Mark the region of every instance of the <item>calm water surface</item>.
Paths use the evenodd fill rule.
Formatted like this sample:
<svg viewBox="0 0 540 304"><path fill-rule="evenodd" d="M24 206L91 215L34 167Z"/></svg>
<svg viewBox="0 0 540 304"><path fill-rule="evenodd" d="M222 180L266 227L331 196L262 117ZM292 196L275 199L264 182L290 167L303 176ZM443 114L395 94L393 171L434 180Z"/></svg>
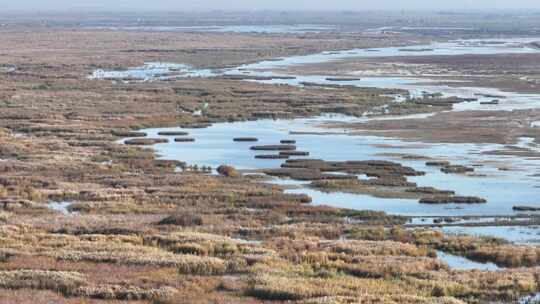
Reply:
<svg viewBox="0 0 540 304"><path fill-rule="evenodd" d="M498 266L492 263L481 263L472 261L466 258L446 253L441 251L437 251L437 255L439 259L443 260L451 269L460 270L478 270L491 271L495 271L500 269Z"/></svg>
<svg viewBox="0 0 540 304"><path fill-rule="evenodd" d="M287 190L292 193L306 193L313 197L315 203L355 209L381 210L392 214L434 216L491 215L501 215L514 214L511 208L515 205L540 206L538 199L540 180L534 173L540 172L540 160L516 157L484 155L480 153L501 148L503 146L488 144L430 144L418 142L406 142L396 139L373 136L349 135L345 133L338 133L329 135L291 134L291 132L324 132L329 130L320 127L321 123L335 119L330 117L324 118L288 120L266 120L230 123L219 123L205 129L154 129L142 130L150 137L159 137L158 132L168 130L179 130L188 131L197 141L193 143L177 143L169 136L170 142L153 146L161 158L185 161L189 164L195 164L216 167L223 164L229 164L241 169L258 169L279 167L283 161L254 159L255 155L263 153L248 149L256 143L241 143L232 141L234 137L257 137L260 144L277 144L283 139L293 139L297 141L298 150L311 152L309 158L318 158L333 161L360 160L370 160L374 159L396 161L421 171L427 172L425 176L410 177L409 180L415 182L420 186L431 186L446 190L454 190L458 195L477 196L488 199L488 204L464 205L425 205L411 199L384 199L363 195L344 193L328 193L308 188L305 183L298 183L299 188ZM425 160L404 160L393 157L395 153L413 154L451 161L454 164L475 165L475 175L445 174L435 167L425 166ZM501 171L497 167L510 167L512 171Z"/></svg>
<svg viewBox="0 0 540 304"><path fill-rule="evenodd" d="M276 144L282 139L295 139L299 150L311 152L310 158L341 161L350 160L371 160L375 159L395 161L427 173L423 176L408 178L422 186L431 186L442 189L456 191L457 195L478 196L488 199L488 204L468 205L424 205L410 199L384 199L365 195L342 193L327 193L308 188L306 182L275 180L276 183L287 183L297 186L287 191L291 193L305 193L313 197L313 203L363 210L378 210L393 214L421 216L506 215L514 215L513 205L527 205L540 207L540 159L506 156L492 156L481 153L504 147L490 144L429 144L417 142L405 142L397 139L373 136L349 135L342 129L331 135L290 134L292 132L327 132L320 124L332 121L347 121L360 122L366 119L337 116L312 119L282 120L263 120L254 122L220 123L205 129L186 130L197 140L193 143L175 143L171 137L171 143L154 145L161 158L181 160L193 164L216 167L225 163L243 169L279 168L281 160L254 160L256 153L248 148L254 144L233 142L232 138L246 136L259 138L258 144ZM259 76L288 75L287 67L363 57L481 54L525 53L539 52L523 44L536 39L512 39L504 43L475 40L449 42L404 48L361 49L292 57L246 65L224 71L196 70L186 66L169 66L165 64L148 64L144 67L117 71L100 71L92 77L98 79L135 78L150 81L171 77L207 77L221 74ZM495 89L442 86L424 79L401 77L363 77L358 81L349 81L340 83L362 87L400 88L409 90L413 96L428 92L441 92L446 96L479 97L479 102L457 104L454 110L489 109L517 109L540 108L540 94L520 94L504 92ZM477 227L473 228L447 227L446 232L501 236L517 243L536 243L536 227ZM450 160L453 164L474 165L478 176L444 174L437 168L425 166L425 161L396 159L388 153L415 154L437 159ZM295 75L296 79L276 79L261 82L278 84L301 85L303 81L324 84L341 84L335 81L329 82L324 75ZM487 101L494 98L477 94L503 95L498 106L480 105L481 101ZM524 138L514 146L540 150L530 139ZM161 137L156 134L160 131L181 129L145 129L149 137ZM499 167L509 167L511 171L501 171Z"/></svg>

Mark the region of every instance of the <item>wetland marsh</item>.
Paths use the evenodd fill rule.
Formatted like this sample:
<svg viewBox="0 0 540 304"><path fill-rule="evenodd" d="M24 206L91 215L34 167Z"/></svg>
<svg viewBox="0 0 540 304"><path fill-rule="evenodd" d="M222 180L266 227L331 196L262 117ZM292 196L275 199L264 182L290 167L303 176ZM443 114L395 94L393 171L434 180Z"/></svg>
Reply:
<svg viewBox="0 0 540 304"><path fill-rule="evenodd" d="M181 14L110 14L21 16L0 14L0 36L5 42L0 57L0 185L0 303L300 303L529 303L540 291L540 250L538 246L540 171L540 98L536 87L538 78L537 18L515 13L496 17L497 23L480 22L494 17L470 14L447 16L442 13L334 13L298 12L293 15L258 11Z"/></svg>

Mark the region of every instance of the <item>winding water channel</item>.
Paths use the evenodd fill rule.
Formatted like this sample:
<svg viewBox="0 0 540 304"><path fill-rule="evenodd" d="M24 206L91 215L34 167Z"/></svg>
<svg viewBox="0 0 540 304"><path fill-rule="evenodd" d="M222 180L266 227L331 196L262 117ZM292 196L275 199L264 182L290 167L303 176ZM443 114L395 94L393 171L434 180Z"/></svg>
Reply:
<svg viewBox="0 0 540 304"><path fill-rule="evenodd" d="M249 149L253 143L241 143L232 141L234 137L255 137L259 139L258 144L277 144L283 139L292 139L297 141L298 150L311 152L309 157L333 161L360 160L384 160L395 161L423 172L427 175L408 178L420 186L426 186L455 191L458 195L475 196L487 199L487 204L465 205L448 204L440 205L422 205L415 199L393 199L338 192L329 193L309 188L306 182L274 179L274 183L288 185L288 193L305 193L313 198L313 205L327 205L362 210L379 210L391 214L426 217L473 216L484 217L489 215L494 223L497 216L514 216L519 214L511 208L516 205L523 205L540 207L540 159L524 157L482 154L486 152L504 148L500 145L488 144L443 144L403 141L399 139L376 136L351 135L345 130L331 129L332 133L327 135L316 134L329 131L323 124L336 121L363 122L368 118L353 118L340 115L327 115L322 117L287 120L265 120L216 124L204 129L185 129L175 128L142 130L152 138L168 137L157 135L162 131L187 131L196 142L178 143L169 135L169 143L157 144L153 146L162 159L180 160L192 164L215 167L225 164L248 170L279 167L283 161L254 159L256 152ZM280 78L253 81L276 84L301 85L306 82L322 84L343 84L362 87L399 88L409 90L413 96L426 92L462 97L479 97L478 101L459 104L453 108L457 111L476 109L495 109L504 110L540 108L540 94L521 94L502 91L496 88L451 87L435 83L426 85L427 80L409 77L366 77L353 81L328 81L326 75L291 75L287 68L351 58L398 56L526 53L539 52L525 44L538 39L482 40L459 41L442 43L405 48L360 49L292 57L246 65L226 70L193 70L187 66L156 63L139 68L122 71L97 71L90 77L99 79L153 81L170 78L187 77L210 77L222 75L272 76L294 76L288 79ZM447 232L501 237L513 242L526 244L540 243L540 230L530 226L504 226L468 227L456 225L440 228ZM475 167L475 175L446 174L435 168L426 166L425 160L395 158L394 153L419 155L440 160L447 160L453 163ZM540 147L528 138L523 138L514 146L539 151ZM504 96L498 105L482 105L481 102L491 100L488 95ZM500 170L501 167L511 167L510 171Z"/></svg>

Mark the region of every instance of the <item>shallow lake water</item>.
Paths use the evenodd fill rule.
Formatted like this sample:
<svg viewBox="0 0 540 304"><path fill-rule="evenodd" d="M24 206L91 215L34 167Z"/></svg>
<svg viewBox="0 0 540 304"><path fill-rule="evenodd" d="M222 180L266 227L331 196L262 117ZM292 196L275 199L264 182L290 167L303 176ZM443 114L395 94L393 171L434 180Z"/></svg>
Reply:
<svg viewBox="0 0 540 304"><path fill-rule="evenodd" d="M483 197L489 201L485 204L465 205L448 204L442 205L420 205L416 199L389 199L349 193L328 193L308 188L305 182L287 181L278 179L273 182L295 186L285 191L292 193L304 193L313 197L313 205L327 205L362 210L379 210L392 214L416 216L516 215L512 208L516 205L540 206L539 196L540 192L540 159L509 156L486 155L482 153L504 148L503 146L490 144L430 144L418 142L407 142L392 138L346 134L346 130L324 129L321 124L336 121L363 122L368 118L354 118L337 115L332 117L327 116L313 119L273 120L215 124L209 128L187 130L196 141L192 143L176 143L171 136L169 143L153 145L161 158L180 160L192 165L216 167L225 163L241 169L275 168L281 166L282 160L262 160L253 158L258 153L249 149L254 143L233 142L234 137L259 137L259 144L276 144L283 139L293 139L297 141L298 150L311 152L309 158L340 161L351 160L391 160L427 173L425 176L408 178L421 186L430 186L445 190L453 190L459 195ZM225 71L229 75L269 76L287 75L287 67L359 57L479 54L525 53L539 52L523 44L536 39L512 39L502 43L498 41L485 42L478 40L460 41L402 48L362 49L292 57L246 65ZM399 88L410 90L413 96L427 92L441 92L445 95L456 95L462 97L478 96L479 102L457 104L454 110L489 109L523 109L540 107L540 95L508 93L495 89L442 86L424 79L401 77L367 77L357 81L345 81L340 83L364 87ZM514 227L484 227L459 229L449 226L447 232L499 236L518 243L535 243L535 227L524 227L525 232L516 231ZM475 175L444 174L438 168L425 166L425 160L397 159L392 153L413 154L475 167ZM295 75L296 79L275 79L261 82L278 84L301 85L303 81L323 84L341 84L328 81L325 76L307 76ZM540 148L529 139L524 138L514 146L536 150ZM498 106L480 105L481 101L489 101L494 97L481 95L502 95ZM161 131L181 130L178 128L143 130L151 137L161 137L157 133ZM150 79L170 76L167 71L149 75ZM332 131L331 135L314 135L309 132L325 132ZM199 76L206 77L215 72L204 70ZM174 67L181 71L183 67Z"/></svg>
<svg viewBox="0 0 540 304"><path fill-rule="evenodd" d="M121 80L127 82L134 81L141 81L164 80L177 78L202 77L209 77L214 75L213 71L206 69L196 69L184 64L180 64L156 62L148 62L140 67L134 67L123 70L111 70L109 71L100 69L93 72L88 78L96 80Z"/></svg>
<svg viewBox="0 0 540 304"><path fill-rule="evenodd" d="M519 299L518 304L536 304L540 303L540 293L536 293L538 294L528 295L530 296L525 296Z"/></svg>
<svg viewBox="0 0 540 304"><path fill-rule="evenodd" d="M59 212L65 215L76 214L76 213L69 211L69 208L68 208L72 203L73 202L59 201L52 201L48 203L48 208L55 211Z"/></svg>
<svg viewBox="0 0 540 304"><path fill-rule="evenodd" d="M310 152L310 157L332 161L361 160L390 160L426 172L425 176L410 177L409 179L421 186L431 186L445 190L452 190L461 195L482 197L488 199L488 204L462 205L424 205L413 199L383 199L364 195L344 193L328 193L305 187L307 183L296 183L297 187L286 191L293 193L306 193L313 197L313 204L323 204L354 209L379 210L394 214L420 216L505 215L516 214L511 208L515 205L528 205L540 207L540 203L537 199L539 192L540 178L531 174L540 171L540 160L515 157L479 154L484 151L494 150L503 146L488 144L430 144L418 142L406 142L396 139L373 136L351 135L344 133L333 133L329 135L318 135L309 132L324 132L329 130L319 127L322 123L336 119L330 116L313 119L281 120L266 120L230 123L219 123L205 129L183 129L175 128L142 130L150 137L165 137L170 139L169 143L155 145L154 147L161 158L181 160L193 165L216 167L225 163L243 169L278 168L284 160L268 160L254 159L255 155L265 154L248 149L255 144L277 144L283 139L294 139L297 143L298 150ZM419 155L438 159L449 160L454 164L475 165L475 175L445 174L439 168L426 166L426 160L413 160L396 158L394 153ZM159 136L158 131L185 130L197 141L191 143L175 143L173 137ZM258 137L259 143L234 142L233 137ZM510 167L511 171L497 169L503 167Z"/></svg>
<svg viewBox="0 0 540 304"><path fill-rule="evenodd" d="M349 135L343 130L327 135L319 135L314 133L329 131L319 126L323 123L338 120L353 120L356 118L343 118L339 115L307 119L285 120L266 120L216 124L204 129L159 128L142 130L153 138L160 137L169 139L169 143L153 145L160 158L184 161L191 165L216 167L225 164L248 170L279 167L284 160L268 160L254 159L255 155L264 153L250 150L251 145L264 144L277 144L283 139L295 139L299 150L311 152L309 158L316 158L339 161L352 160L383 160L396 161L426 173L426 175L408 178L422 186L431 186L446 190L452 190L461 195L479 196L488 199L487 204L462 205L454 204L432 205L421 204L415 199L399 199L379 198L368 195L337 192L330 193L308 188L309 182L273 178L272 183L288 186L287 193L302 193L311 196L315 205L326 205L361 210L376 210L398 215L438 217L451 216L495 216L524 214L511 209L516 205L524 205L540 207L538 200L540 177L532 174L540 171L540 160L505 156L482 155L480 152L502 148L498 145L462 144L432 144L417 142L406 142L396 139L373 136ZM444 227L445 232L495 236L519 243L537 243L537 227ZM475 176L442 173L438 168L426 166L424 160L395 159L394 153L414 154L450 161L455 164L476 165L475 173L483 176ZM159 136L158 131L189 131L189 136L195 138L195 142L187 143L176 143L173 136ZM233 137L256 137L260 140L256 143L234 142ZM499 171L498 166L512 167L512 171Z"/></svg>
<svg viewBox="0 0 540 304"><path fill-rule="evenodd" d="M501 269L496 265L492 263L481 263L472 261L466 258L446 253L441 251L437 251L437 257L445 262L451 269L456 270L474 270L495 271Z"/></svg>
<svg viewBox="0 0 540 304"><path fill-rule="evenodd" d="M437 84L438 80L444 82L444 77L439 77L435 80L424 77L384 76L373 73L366 77L356 74L361 79L341 81L328 80L329 76L321 75L301 75L288 73L288 69L292 67L358 58L396 57L405 56L460 55L470 54L481 55L538 53L540 50L527 46L528 43L538 40L534 38L514 38L512 39L492 39L488 41L478 40L463 40L406 47L392 47L369 49L360 49L332 52L327 52L303 56L296 56L244 65L234 69L227 70L225 74L237 74L251 76L294 76L294 79L250 80L270 84L283 84L300 86L304 83L312 83L324 85L347 85L361 87L371 87L397 89L403 89L409 91L411 97L420 97L424 92L433 93L441 93L445 96L456 96L464 98L477 98L479 101L462 103L454 105L454 110L506 110L540 108L540 94L522 94L510 92L505 92L496 88L482 88L453 85ZM498 98L500 103L496 105L480 104L491 101ZM351 76L356 76L353 72Z"/></svg>
<svg viewBox="0 0 540 304"><path fill-rule="evenodd" d="M539 40L536 38L509 38L507 39L490 39L489 41L477 40L460 40L448 42L434 42L430 44L419 45L404 47L390 47L365 49L356 49L336 51L331 51L308 55L286 57L279 60L264 61L257 63L242 65L236 69L245 71L256 70L262 71L267 70L285 69L291 66L296 66L322 63L337 60L360 58L394 57L399 56L463 55L468 54L484 55L497 54L519 54L540 52L540 51L525 44Z"/></svg>
<svg viewBox="0 0 540 304"><path fill-rule="evenodd" d="M177 79L189 77L213 77L223 75L240 75L254 77L267 77L294 76L294 79L275 78L270 80L249 80L262 83L301 86L305 83L312 83L326 85L348 85L360 87L369 87L403 89L409 91L411 97L418 97L425 93L441 93L445 96L456 96L466 98L478 98L479 101L456 104L453 110L504 110L540 108L540 94L521 94L503 91L493 88L458 87L439 84L433 79L425 78L396 76L392 77L378 75L374 74L354 81L330 81L326 75L291 75L287 70L292 67L349 59L406 56L452 55L477 54L475 55L540 53L540 50L526 45L539 39L533 38L514 38L507 39L473 40L461 40L449 42L435 42L431 44L403 47L392 47L365 49L357 49L319 53L309 55L280 58L243 65L233 68L216 70L208 69L198 69L184 64L172 63L149 62L139 67L133 67L122 70L96 70L88 78L93 79L102 79L122 81L126 82ZM499 104L495 105L483 104L494 99L499 99ZM440 76L437 80L444 81ZM223 27L231 30L233 27Z"/></svg>
<svg viewBox="0 0 540 304"><path fill-rule="evenodd" d="M439 228L446 233L455 234L463 234L488 237L497 236L518 244L533 244L537 245L540 244L540 227L536 226L496 226L474 227L447 226L449 227Z"/></svg>

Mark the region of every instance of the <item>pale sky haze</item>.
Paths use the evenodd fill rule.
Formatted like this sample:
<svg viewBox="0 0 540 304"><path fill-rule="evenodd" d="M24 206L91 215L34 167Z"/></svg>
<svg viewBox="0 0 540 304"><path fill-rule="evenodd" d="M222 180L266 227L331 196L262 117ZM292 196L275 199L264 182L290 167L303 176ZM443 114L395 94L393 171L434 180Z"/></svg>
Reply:
<svg viewBox="0 0 540 304"><path fill-rule="evenodd" d="M500 9L540 9L540 0L405 0L304 0L207 0L91 0L0 0L0 8L7 10L30 10L34 11L53 10L168 10L172 11L189 10L335 10L402 10L476 10L487 9L491 10Z"/></svg>

